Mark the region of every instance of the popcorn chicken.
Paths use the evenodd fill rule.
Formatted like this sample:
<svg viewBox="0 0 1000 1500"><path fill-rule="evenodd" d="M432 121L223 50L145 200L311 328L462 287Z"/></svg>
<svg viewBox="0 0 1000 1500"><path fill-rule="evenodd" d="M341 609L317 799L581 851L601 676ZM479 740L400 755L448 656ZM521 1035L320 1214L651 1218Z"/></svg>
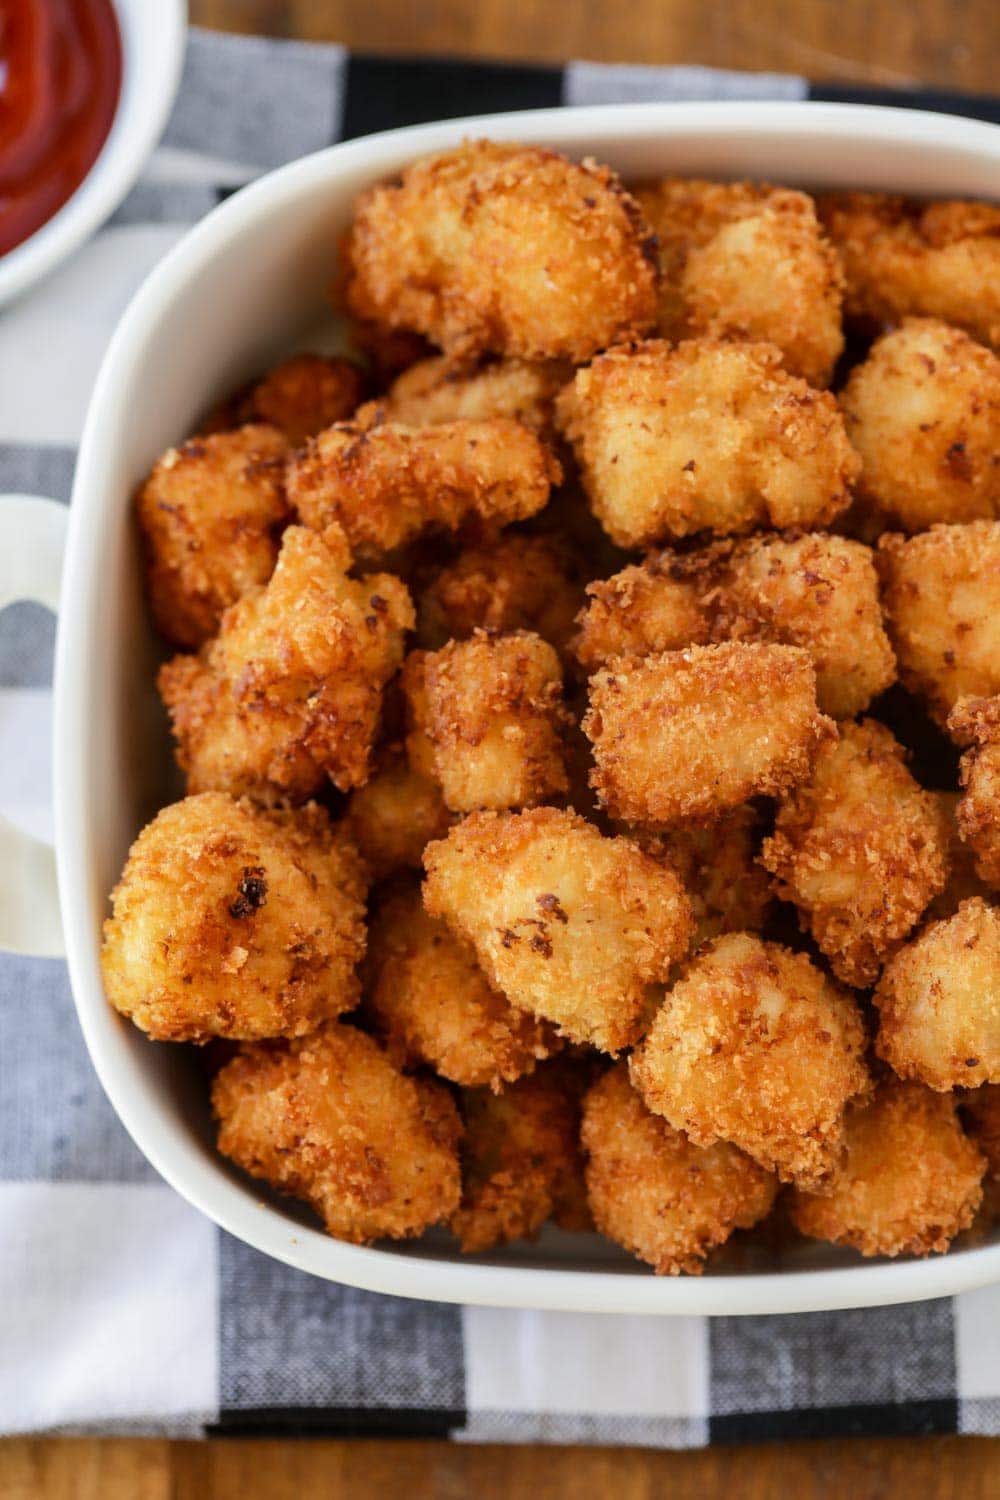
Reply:
<svg viewBox="0 0 1000 1500"><path fill-rule="evenodd" d="M791 1203L792 1220L803 1235L858 1249L863 1256L944 1253L958 1233L970 1226L981 1199L985 1160L960 1127L953 1099L913 1084L887 1078L880 1084L873 1100L856 1105L848 1111L845 1130L846 1153L835 1178L818 1194L796 1190Z"/></svg>
<svg viewBox="0 0 1000 1500"><path fill-rule="evenodd" d="M252 587L267 582L277 559L280 531L289 514L283 477L288 446L282 434L271 426L253 425L197 437L169 451L159 459L135 498L145 548L149 599L158 628L172 644L195 648L215 633L224 611Z"/></svg>
<svg viewBox="0 0 1000 1500"><path fill-rule="evenodd" d="M1000 522L980 520L963 525L938 525L910 539L894 534L881 538L877 556L887 628L895 650L903 686L924 700L935 719L942 724L961 696L990 696L1000 693L1000 612L996 607L1000 577Z"/></svg>
<svg viewBox="0 0 1000 1500"><path fill-rule="evenodd" d="M378 403L390 420L413 427L465 420L479 421L500 418L516 421L545 437L552 435L554 400L559 390L572 377L573 369L569 362L513 360L458 361L442 356L421 361L400 374Z"/></svg>
<svg viewBox="0 0 1000 1500"><path fill-rule="evenodd" d="M369 781L351 791L342 827L355 844L376 882L404 868L421 869L423 850L429 842L445 835L453 819L443 801L439 784L411 768L400 746L385 748L378 758Z"/></svg>
<svg viewBox="0 0 1000 1500"><path fill-rule="evenodd" d="M953 738L971 746L962 757L960 774L964 794L958 804L956 815L960 836L974 856L976 873L983 882L993 888L1000 888L1000 696L985 698L966 697L960 700L949 716L947 726Z"/></svg>
<svg viewBox="0 0 1000 1500"><path fill-rule="evenodd" d="M514 814L474 813L425 852L424 906L474 946L487 979L515 1005L553 1022L564 1036L614 1053L637 1040L650 985L663 981L686 949L691 935L691 907L676 874L644 855L630 839L606 837L573 812L547 807Z"/></svg>
<svg viewBox="0 0 1000 1500"><path fill-rule="evenodd" d="M181 655L160 669L159 686L172 720L179 762L187 777L188 791L220 790L272 799L281 796L302 799L318 791L328 778L343 791L366 782L370 753L378 726L382 689L402 661L404 632L414 624L408 589L392 574L372 574L355 581L346 575L351 559L338 527L322 535L293 526L285 534L277 567L267 587L253 590L225 615L219 636L196 657Z"/></svg>
<svg viewBox="0 0 1000 1500"><path fill-rule="evenodd" d="M406 1077L397 1071L375 1041L352 1027L334 1024L287 1046L249 1045L216 1076L212 1091L213 1109L219 1121L218 1150L252 1176L310 1204L333 1237L356 1244L414 1236L451 1215L460 1197L460 1173L457 1149L462 1127L448 1090L434 1081Z"/></svg>
<svg viewBox="0 0 1000 1500"><path fill-rule="evenodd" d="M647 1109L629 1081L627 1065L623 1060L597 1080L584 1099L582 1141L588 1156L586 1175L590 1207L600 1232L649 1264L661 1275L700 1274L705 1257L739 1228L750 1228L769 1214L777 1192L777 1179L731 1145L720 1143L702 1149Z"/></svg>
<svg viewBox="0 0 1000 1500"><path fill-rule="evenodd" d="M665 833L638 828L627 830L642 849L653 858L668 862L682 879L690 900L695 922L692 950L725 933L761 930L774 903L768 878L757 859L759 840L759 818L755 808L744 804L707 825L695 823L677 825Z"/></svg>
<svg viewBox="0 0 1000 1500"><path fill-rule="evenodd" d="M841 322L843 276L838 257L820 227L812 199L802 192L745 182L720 183L697 179L668 177L635 191L637 200L657 236L662 277L658 332L671 342L698 335L768 341L780 348L786 368L818 388L828 386L844 343Z"/></svg>
<svg viewBox="0 0 1000 1500"><path fill-rule="evenodd" d="M550 150L478 140L420 160L407 167L398 181L370 189L359 197L345 257L348 270L347 303L357 317L423 333L450 354L466 356L487 351L525 359L566 358L579 363L610 344L648 332L655 320L657 276L654 243L640 212L613 172L591 161L579 165Z"/></svg>
<svg viewBox="0 0 1000 1500"><path fill-rule="evenodd" d="M833 396L814 390L782 369L780 352L770 343L732 344L702 338L673 347L659 340L608 352L580 371L557 401L557 420L575 451L593 509L612 540L622 547L640 547L706 530L722 534L745 532L762 525L778 527L827 525L845 508L861 463L845 436L843 420Z"/></svg>
<svg viewBox="0 0 1000 1500"><path fill-rule="evenodd" d="M645 656L707 643L711 638L711 610L706 607L696 569L691 567L688 559L668 550L649 556L643 564L628 566L610 578L590 583L586 590L588 601L579 616L579 631L574 643L575 655L585 670L592 672L618 656Z"/></svg>
<svg viewBox="0 0 1000 1500"><path fill-rule="evenodd" d="M943 889L947 875L948 833L934 795L920 788L905 766L905 752L887 728L872 720L840 725L840 738L821 750L810 778L788 794L779 809L773 837L765 841L761 860L775 878L777 895L797 905L801 927L809 931L839 979L861 989L875 982L883 964L907 937L934 896Z"/></svg>
<svg viewBox="0 0 1000 1500"><path fill-rule="evenodd" d="M453 641L436 653L415 652L408 658L403 678L411 729L407 744L411 762L440 783L446 807L457 812L535 805L569 790L560 732L567 718L561 706L562 676L556 651L538 636L525 631L496 636L478 630L468 641Z"/></svg>
<svg viewBox="0 0 1000 1500"><path fill-rule="evenodd" d="M855 367L840 398L849 437L864 465L856 487L860 503L874 506L881 518L907 532L918 532L937 522L961 522L994 517L1000 512L1000 359L961 331L931 319L906 318L903 324L877 341L865 361Z"/></svg>
<svg viewBox="0 0 1000 1500"><path fill-rule="evenodd" d="M273 367L246 395L243 405L244 421L269 423L283 434L291 446L298 447L330 425L348 419L365 399L367 381L363 371L351 361L342 357L325 358L314 354L301 354L290 358Z"/></svg>
<svg viewBox="0 0 1000 1500"><path fill-rule="evenodd" d="M816 710L815 673L805 650L781 645L730 643L659 654L641 659L618 658L590 680L590 707L583 726L593 746L595 770L590 781L613 818L629 823L671 824L686 820L715 817L759 794L774 795L805 780L822 745L834 735L834 725Z"/></svg>
<svg viewBox="0 0 1000 1500"><path fill-rule="evenodd" d="M808 958L745 932L722 936L700 953L668 992L646 1036L630 1058L630 1077L646 1105L700 1147L727 1140L785 1180L815 1187L831 1174L840 1153L845 1104L869 1088L864 1056L866 1037L861 1013L854 1000L833 984Z"/></svg>
<svg viewBox="0 0 1000 1500"><path fill-rule="evenodd" d="M301 1036L356 1004L361 990L355 969L364 952L364 873L354 848L331 826L326 812L314 804L292 811L265 811L212 791L165 807L135 840L112 900L113 914L105 923L102 963L106 993L112 1005L155 1040L204 1042L213 1037L249 1039Z"/></svg>
<svg viewBox="0 0 1000 1500"><path fill-rule="evenodd" d="M549 1025L514 1007L487 982L472 948L424 912L419 885L413 882L387 893L376 909L369 933L367 1007L393 1058L403 1067L429 1065L442 1077L462 1086L499 1088L535 1070L536 1062L557 1052L562 1044Z"/></svg>

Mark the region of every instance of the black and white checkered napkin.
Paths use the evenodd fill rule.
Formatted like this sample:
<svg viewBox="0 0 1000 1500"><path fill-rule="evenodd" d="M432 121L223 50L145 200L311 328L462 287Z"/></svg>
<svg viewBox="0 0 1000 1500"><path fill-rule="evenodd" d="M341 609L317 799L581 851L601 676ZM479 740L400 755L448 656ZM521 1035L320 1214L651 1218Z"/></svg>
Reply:
<svg viewBox="0 0 1000 1500"><path fill-rule="evenodd" d="M860 1312L740 1319L613 1317L456 1308L389 1298L327 1284L269 1260L216 1229L156 1177L119 1126L84 1054L63 963L2 957L0 978L0 1431L424 1434L474 1441L535 1441L693 1446L713 1441L844 1433L1000 1432L1000 1288L933 1303ZM874 98L853 90L814 87L799 77L579 63L560 69L395 61L347 55L342 49L193 33L178 106L144 177L102 232L35 292L0 314L0 488L69 500L74 454L92 381L114 323L146 273L195 221L229 192L262 171L342 138L439 117L567 103L714 98ZM47 832L52 621L28 606L7 613L0 631L0 797L5 812L41 835ZM1000 119L998 101L897 95L899 101Z"/></svg>

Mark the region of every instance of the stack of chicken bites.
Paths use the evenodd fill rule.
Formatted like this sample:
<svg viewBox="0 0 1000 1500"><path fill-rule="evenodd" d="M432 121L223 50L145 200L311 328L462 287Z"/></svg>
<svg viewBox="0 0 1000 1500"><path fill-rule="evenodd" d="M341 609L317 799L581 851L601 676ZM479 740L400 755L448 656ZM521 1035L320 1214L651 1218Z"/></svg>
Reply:
<svg viewBox="0 0 1000 1500"><path fill-rule="evenodd" d="M478 141L421 161L358 198L336 287L355 355L296 354L214 408L197 434L156 462L137 498L153 617L174 654L158 678L188 792L139 834L113 896L103 951L109 1001L156 1041L227 1044L211 1090L220 1151L246 1172L310 1205L333 1236L357 1243L403 1238L442 1224L470 1254L557 1227L601 1233L663 1274L697 1273L734 1232L753 1233L781 1195L787 1231L877 1256L940 1252L1000 1210L1000 208L857 193L812 196L791 186L671 178L626 188L608 167L531 147ZM948 735L961 773L926 774L926 745Z"/></svg>

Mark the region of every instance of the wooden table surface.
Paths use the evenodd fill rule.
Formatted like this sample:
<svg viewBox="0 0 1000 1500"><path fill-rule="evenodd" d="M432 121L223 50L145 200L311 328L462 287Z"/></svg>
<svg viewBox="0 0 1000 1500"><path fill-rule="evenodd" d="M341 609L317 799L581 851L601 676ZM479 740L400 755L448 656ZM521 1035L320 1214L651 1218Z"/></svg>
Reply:
<svg viewBox="0 0 1000 1500"><path fill-rule="evenodd" d="M10 1440L0 1445L0 1496L7 1500L294 1500L304 1495L349 1500L493 1500L571 1495L577 1500L649 1500L661 1496L674 1500L770 1500L787 1492L800 1500L875 1500L909 1494L922 1500L996 1500L1000 1492L1000 1440L939 1438L797 1443L674 1454L623 1449L475 1448L436 1442L300 1441L179 1443L155 1440ZM193 21L222 29L335 41L364 51L558 61L569 57L799 72L817 78L988 91L997 89L998 0L627 0L303 0L189 0Z"/></svg>

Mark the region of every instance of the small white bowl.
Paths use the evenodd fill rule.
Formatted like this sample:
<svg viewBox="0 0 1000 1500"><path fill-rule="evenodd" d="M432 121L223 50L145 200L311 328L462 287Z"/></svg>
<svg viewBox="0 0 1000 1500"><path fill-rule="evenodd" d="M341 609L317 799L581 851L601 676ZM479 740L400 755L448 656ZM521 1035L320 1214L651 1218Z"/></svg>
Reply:
<svg viewBox="0 0 1000 1500"><path fill-rule="evenodd" d="M0 257L0 307L44 276L73 251L109 217L128 192L160 137L179 85L187 21L187 0L113 0L120 30L123 56L121 91L111 130L86 178L56 214L19 245Z"/></svg>

